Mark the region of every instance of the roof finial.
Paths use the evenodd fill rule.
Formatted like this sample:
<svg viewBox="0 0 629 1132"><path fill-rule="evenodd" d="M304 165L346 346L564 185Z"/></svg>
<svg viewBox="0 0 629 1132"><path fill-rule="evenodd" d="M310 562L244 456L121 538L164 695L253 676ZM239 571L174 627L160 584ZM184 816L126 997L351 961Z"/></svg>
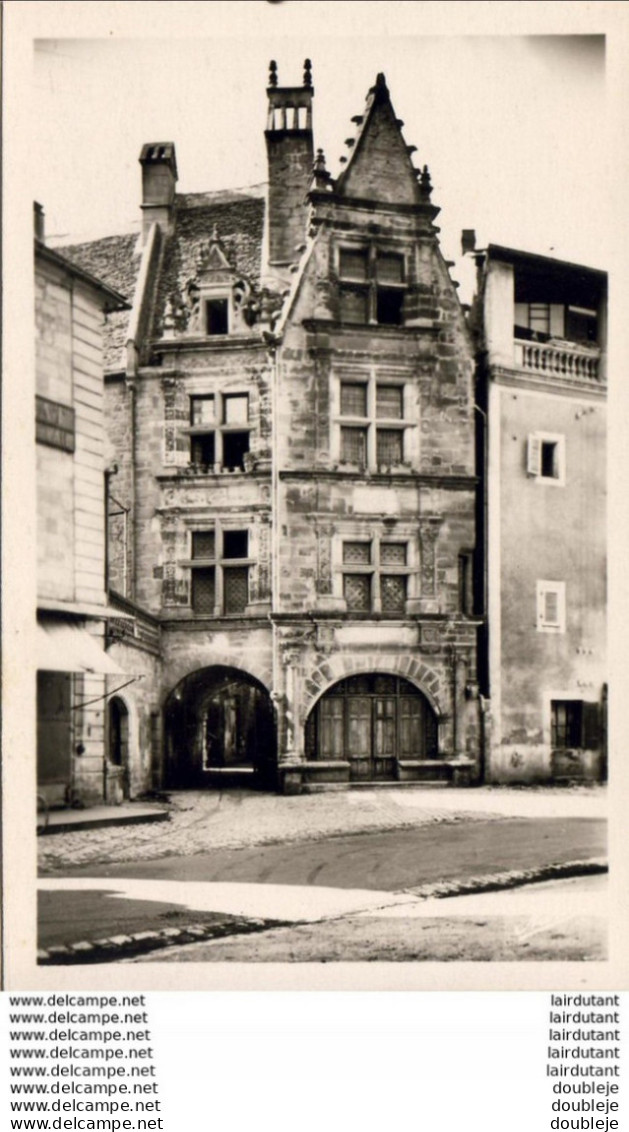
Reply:
<svg viewBox="0 0 629 1132"><path fill-rule="evenodd" d="M317 149L315 161L313 169L313 175L314 187L318 189L327 189L331 180L331 175L327 169L325 156L323 149Z"/></svg>
<svg viewBox="0 0 629 1132"><path fill-rule="evenodd" d="M420 176L420 186L421 194L424 199L429 200L432 192L431 176L427 165L424 165Z"/></svg>
<svg viewBox="0 0 629 1132"><path fill-rule="evenodd" d="M269 87L277 87L278 78L277 69L277 64L275 60L271 60L269 66Z"/></svg>
<svg viewBox="0 0 629 1132"><path fill-rule="evenodd" d="M312 89L312 64L310 59L306 58L304 61L304 65L303 86L308 89Z"/></svg>

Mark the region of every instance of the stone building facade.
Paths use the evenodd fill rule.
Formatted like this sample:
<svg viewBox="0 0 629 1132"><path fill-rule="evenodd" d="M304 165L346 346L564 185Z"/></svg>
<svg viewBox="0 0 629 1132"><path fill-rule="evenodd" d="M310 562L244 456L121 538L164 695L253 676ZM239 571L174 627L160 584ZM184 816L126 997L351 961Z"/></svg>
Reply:
<svg viewBox="0 0 629 1132"><path fill-rule="evenodd" d="M64 249L70 259L134 294L132 310L110 318L106 348L105 411L108 424L109 578L121 610L144 618L159 660L139 689L151 702L148 742L154 783L168 787L247 783L292 792L370 781L474 780L478 776L481 720L477 667L478 612L473 581L478 480L475 465L474 347L448 266L440 251L428 168L415 168L382 74L369 92L342 173L334 181L313 141L313 87L308 61L301 86L280 86L272 64L267 93L268 191L178 194L174 144L150 143L142 149L142 234Z"/></svg>
<svg viewBox="0 0 629 1132"><path fill-rule="evenodd" d="M517 782L602 778L606 770L606 334L607 278L603 272L495 245L475 254L479 268L478 320L480 355L478 378L479 432L483 437L486 532L479 540L486 557L488 638L482 650L481 683L491 720L484 773L488 781Z"/></svg>

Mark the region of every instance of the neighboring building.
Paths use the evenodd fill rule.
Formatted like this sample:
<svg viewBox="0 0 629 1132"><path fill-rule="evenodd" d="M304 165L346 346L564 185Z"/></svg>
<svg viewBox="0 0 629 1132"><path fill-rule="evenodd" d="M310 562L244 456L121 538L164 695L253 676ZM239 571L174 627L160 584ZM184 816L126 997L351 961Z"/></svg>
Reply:
<svg viewBox="0 0 629 1132"><path fill-rule="evenodd" d="M109 435L109 575L119 604L159 649L159 678L153 656L136 696L152 699L141 741L153 759L154 781L167 787L247 782L290 791L372 780L468 780L478 776L481 720L478 697L474 565L477 482L475 471L474 350L456 290L440 252L428 170L414 168L382 74L370 92L342 173L334 182L312 140L312 76L307 62L302 86L280 88L273 63L268 88L268 197L258 190L178 195L174 144L154 142L141 150L143 234L63 249L72 261L135 294L132 312L110 316L106 349L105 410Z"/></svg>
<svg viewBox="0 0 629 1132"><path fill-rule="evenodd" d="M36 348L37 620L37 745L38 791L51 804L83 804L120 799L130 776L123 740L116 740L110 719L123 715L124 703L111 695L118 686L136 681L137 665L127 668L124 652L115 662L106 650L112 615L123 619L126 635L133 633L134 620L108 604L106 569L105 507L105 430L102 349L104 315L129 309L120 293L44 245L43 210L35 205ZM149 768L134 776L137 791L151 785Z"/></svg>
<svg viewBox="0 0 629 1132"><path fill-rule="evenodd" d="M478 380L479 434L480 471L485 481L486 537L478 542L486 547L488 649L482 649L481 690L488 699L484 776L489 781L524 782L603 777L606 767L606 385L605 359L607 278L604 272L490 244L487 250L476 252L480 286L475 313L481 349ZM481 508L478 531L484 527Z"/></svg>

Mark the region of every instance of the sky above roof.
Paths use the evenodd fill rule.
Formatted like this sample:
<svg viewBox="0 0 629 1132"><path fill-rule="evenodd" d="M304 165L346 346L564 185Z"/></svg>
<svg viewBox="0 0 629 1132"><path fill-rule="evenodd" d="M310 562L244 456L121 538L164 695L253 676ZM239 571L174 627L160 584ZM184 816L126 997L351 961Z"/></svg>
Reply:
<svg viewBox="0 0 629 1132"><path fill-rule="evenodd" d="M604 220L609 168L605 112L605 43L602 36L381 36L370 33L368 11L357 35L324 37L309 30L286 37L254 35L222 25L219 37L41 39L36 43L34 77L35 112L33 116L34 196L44 205L49 242L75 241L139 227L140 180L139 153L144 142L175 141L181 193L255 185L267 180L264 138L268 60L277 59L280 85L301 84L304 57L313 64L315 145L324 149L333 176L340 171L339 157L349 152L344 142L356 132L351 117L362 112L367 92L379 71L384 71L396 113L404 121L405 142L416 146L415 165L430 165L445 258L459 258L461 228L475 228L480 248L490 241L600 267L607 267ZM144 9L176 6L141 4Z"/></svg>

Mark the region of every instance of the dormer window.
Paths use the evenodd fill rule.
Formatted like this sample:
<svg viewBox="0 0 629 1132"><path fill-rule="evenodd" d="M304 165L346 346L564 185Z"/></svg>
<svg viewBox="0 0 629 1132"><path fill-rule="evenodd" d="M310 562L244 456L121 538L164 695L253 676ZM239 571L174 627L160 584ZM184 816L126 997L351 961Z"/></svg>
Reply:
<svg viewBox="0 0 629 1132"><path fill-rule="evenodd" d="M229 300L225 297L207 299L205 302L205 329L208 336L225 335L229 334Z"/></svg>
<svg viewBox="0 0 629 1132"><path fill-rule="evenodd" d="M403 254L370 246L366 248L339 248L340 307L341 320L352 323L398 326L403 324L403 304L406 291L405 259Z"/></svg>

